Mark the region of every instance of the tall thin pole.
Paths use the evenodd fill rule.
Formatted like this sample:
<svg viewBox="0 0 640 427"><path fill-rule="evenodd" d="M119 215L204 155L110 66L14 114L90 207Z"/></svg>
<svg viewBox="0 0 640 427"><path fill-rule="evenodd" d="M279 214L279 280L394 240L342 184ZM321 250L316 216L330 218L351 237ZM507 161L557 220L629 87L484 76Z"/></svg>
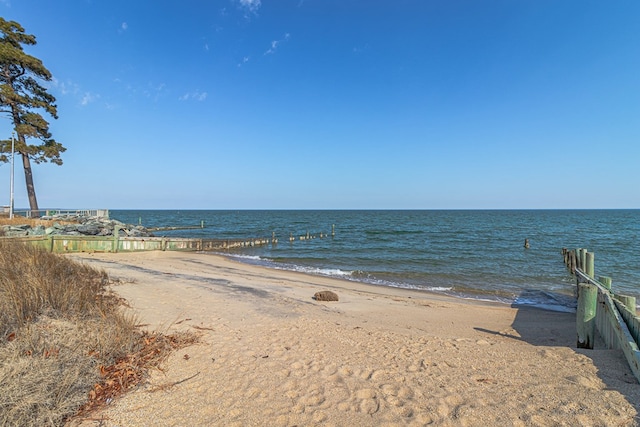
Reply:
<svg viewBox="0 0 640 427"><path fill-rule="evenodd" d="M10 219L13 219L14 213L14 164L15 150L14 152L15 146L15 131L13 131L12 134L11 158L11 165L10 188L10 210L9 215Z"/></svg>

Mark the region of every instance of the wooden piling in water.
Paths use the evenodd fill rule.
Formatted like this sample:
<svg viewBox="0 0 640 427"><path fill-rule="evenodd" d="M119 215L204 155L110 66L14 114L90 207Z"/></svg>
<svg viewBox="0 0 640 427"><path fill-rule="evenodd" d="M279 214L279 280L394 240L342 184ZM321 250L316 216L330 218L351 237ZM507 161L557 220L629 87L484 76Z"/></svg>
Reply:
<svg viewBox="0 0 640 427"><path fill-rule="evenodd" d="M571 251L570 252L570 270L573 274L574 273L577 267L577 257L576 252L577 251L573 250Z"/></svg>
<svg viewBox="0 0 640 427"><path fill-rule="evenodd" d="M607 290L611 291L612 283L612 278L610 277L605 276L601 276L599 277L599 281Z"/></svg>
<svg viewBox="0 0 640 427"><path fill-rule="evenodd" d="M564 262L566 266L572 274L574 273L576 268L577 268L576 255L576 251L574 250L570 250L566 248L562 248L562 253L564 261Z"/></svg>
<svg viewBox="0 0 640 427"><path fill-rule="evenodd" d="M592 278L592 279L595 278L595 268L594 264L595 260L595 254L592 252L585 251L585 272L588 276Z"/></svg>
<svg viewBox="0 0 640 427"><path fill-rule="evenodd" d="M578 303L576 315L577 339L577 348L593 349L595 337L596 324L595 323L596 314L597 296L598 292L596 286L585 283L578 283Z"/></svg>

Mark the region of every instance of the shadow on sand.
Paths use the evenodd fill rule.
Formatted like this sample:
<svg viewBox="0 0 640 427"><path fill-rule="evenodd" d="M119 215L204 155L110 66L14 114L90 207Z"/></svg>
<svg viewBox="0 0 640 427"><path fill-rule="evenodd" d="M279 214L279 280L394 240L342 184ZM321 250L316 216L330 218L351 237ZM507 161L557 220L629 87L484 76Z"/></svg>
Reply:
<svg viewBox="0 0 640 427"><path fill-rule="evenodd" d="M526 342L534 346L551 347L567 347L578 353L590 358L598 371L598 376L609 390L614 390L622 394L638 413L637 421L640 425L640 386L629 367L622 351L607 349L601 337L597 336L594 349L577 349L576 314L568 310L560 311L553 311L553 307L549 306L543 307L518 304L518 300L530 300L532 295L536 295L538 291L527 290L522 293L522 298L518 298L512 307L517 309L517 313L511 327L516 333L512 335L480 328L475 329L485 333L498 335ZM545 293L545 296L560 301L566 300L567 296L558 294Z"/></svg>

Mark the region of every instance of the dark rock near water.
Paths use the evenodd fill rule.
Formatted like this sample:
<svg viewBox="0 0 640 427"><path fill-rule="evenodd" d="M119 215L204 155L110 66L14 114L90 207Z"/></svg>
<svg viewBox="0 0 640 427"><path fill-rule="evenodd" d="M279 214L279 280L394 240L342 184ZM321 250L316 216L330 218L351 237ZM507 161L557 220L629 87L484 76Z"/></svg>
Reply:
<svg viewBox="0 0 640 427"><path fill-rule="evenodd" d="M29 237L30 236L42 236L46 234L46 230L44 226L41 225L34 228L27 229Z"/></svg>
<svg viewBox="0 0 640 427"><path fill-rule="evenodd" d="M99 234L102 229L99 225L94 223L89 223L91 224L84 224L80 225L77 227L77 231L83 234L88 235L95 235Z"/></svg>

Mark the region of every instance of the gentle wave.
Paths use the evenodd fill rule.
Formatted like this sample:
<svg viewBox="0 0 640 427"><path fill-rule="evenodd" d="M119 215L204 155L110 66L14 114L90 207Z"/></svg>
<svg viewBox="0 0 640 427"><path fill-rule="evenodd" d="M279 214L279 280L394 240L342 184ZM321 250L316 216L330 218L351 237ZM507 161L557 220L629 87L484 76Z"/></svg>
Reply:
<svg viewBox="0 0 640 427"><path fill-rule="evenodd" d="M254 255L237 254L219 253L217 254L225 256L227 257L236 259L241 260L249 260L260 261L262 257Z"/></svg>
<svg viewBox="0 0 640 427"><path fill-rule="evenodd" d="M251 264L282 270L349 280L372 285L438 293L463 299L487 302L495 302L507 305L520 306L528 306L552 311L565 312L575 312L576 306L575 298L569 295L543 291L527 290L519 295L497 290L487 293L470 288L447 286L427 286L373 278L371 274L361 271L346 271L338 269L309 267L290 263L276 262L270 259L257 256L239 254L219 253L217 254Z"/></svg>

